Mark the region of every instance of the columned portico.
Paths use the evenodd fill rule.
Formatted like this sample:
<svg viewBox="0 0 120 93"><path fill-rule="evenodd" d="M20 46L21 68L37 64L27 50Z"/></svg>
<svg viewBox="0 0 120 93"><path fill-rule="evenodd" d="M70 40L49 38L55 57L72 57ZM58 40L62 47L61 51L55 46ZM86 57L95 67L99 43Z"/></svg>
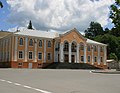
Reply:
<svg viewBox="0 0 120 93"><path fill-rule="evenodd" d="M71 63L71 43L69 43L69 63Z"/></svg>

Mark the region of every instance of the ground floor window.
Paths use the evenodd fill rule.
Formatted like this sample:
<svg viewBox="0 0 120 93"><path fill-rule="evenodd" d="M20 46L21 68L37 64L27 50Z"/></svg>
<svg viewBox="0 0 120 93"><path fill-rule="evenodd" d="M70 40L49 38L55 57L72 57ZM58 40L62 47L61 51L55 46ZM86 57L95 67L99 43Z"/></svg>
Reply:
<svg viewBox="0 0 120 93"><path fill-rule="evenodd" d="M101 62L103 62L103 57L101 57Z"/></svg>
<svg viewBox="0 0 120 93"><path fill-rule="evenodd" d="M17 64L19 65L17 66L22 66L24 64L21 62Z"/></svg>
<svg viewBox="0 0 120 93"><path fill-rule="evenodd" d="M97 57L94 57L94 62L97 62Z"/></svg>
<svg viewBox="0 0 120 93"><path fill-rule="evenodd" d="M29 59L32 59L33 57L33 52L29 52Z"/></svg>
<svg viewBox="0 0 120 93"><path fill-rule="evenodd" d="M48 53L48 57L47 55L49 61L50 59L51 61L51 53Z"/></svg>
<svg viewBox="0 0 120 93"><path fill-rule="evenodd" d="M84 56L81 56L81 60L83 63L84 59Z"/></svg>
<svg viewBox="0 0 120 93"><path fill-rule="evenodd" d="M19 59L22 59L23 57L23 51L19 51Z"/></svg>
<svg viewBox="0 0 120 93"><path fill-rule="evenodd" d="M38 59L41 60L42 58L42 53L40 51L38 54Z"/></svg>
<svg viewBox="0 0 120 93"><path fill-rule="evenodd" d="M88 62L90 62L91 58L90 60L90 56L88 56Z"/></svg>

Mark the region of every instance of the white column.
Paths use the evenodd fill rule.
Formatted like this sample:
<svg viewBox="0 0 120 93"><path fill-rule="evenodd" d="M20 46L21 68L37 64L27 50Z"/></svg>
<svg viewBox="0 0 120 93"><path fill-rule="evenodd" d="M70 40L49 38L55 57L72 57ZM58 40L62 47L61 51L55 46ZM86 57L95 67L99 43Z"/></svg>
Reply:
<svg viewBox="0 0 120 93"><path fill-rule="evenodd" d="M69 63L71 63L71 43L69 43Z"/></svg>
<svg viewBox="0 0 120 93"><path fill-rule="evenodd" d="M46 40L44 40L44 64L46 61Z"/></svg>
<svg viewBox="0 0 120 93"><path fill-rule="evenodd" d="M25 53L24 54L25 58L25 62L27 62L28 57L27 59L28 55L28 37L26 37L25 40Z"/></svg>
<svg viewBox="0 0 120 93"><path fill-rule="evenodd" d="M34 62L37 62L37 39L34 39Z"/></svg>
<svg viewBox="0 0 120 93"><path fill-rule="evenodd" d="M63 50L63 43L60 43L60 62L63 62L64 61Z"/></svg>
<svg viewBox="0 0 120 93"><path fill-rule="evenodd" d="M87 51L87 46L85 44L84 47L84 63L86 63L86 51L87 53L86 49Z"/></svg>
<svg viewBox="0 0 120 93"><path fill-rule="evenodd" d="M98 65L100 65L100 46L98 44Z"/></svg>
<svg viewBox="0 0 120 93"><path fill-rule="evenodd" d="M14 61L17 61L17 52L18 42L18 38L19 37L15 36L15 42L14 55Z"/></svg>
<svg viewBox="0 0 120 93"><path fill-rule="evenodd" d="M77 44L77 63L79 63L79 44Z"/></svg>
<svg viewBox="0 0 120 93"><path fill-rule="evenodd" d="M107 49L106 48L108 47L104 46L104 65L106 65L106 61L107 57L106 54L107 56Z"/></svg>
<svg viewBox="0 0 120 93"><path fill-rule="evenodd" d="M94 53L93 44L92 47L92 64L94 64Z"/></svg>

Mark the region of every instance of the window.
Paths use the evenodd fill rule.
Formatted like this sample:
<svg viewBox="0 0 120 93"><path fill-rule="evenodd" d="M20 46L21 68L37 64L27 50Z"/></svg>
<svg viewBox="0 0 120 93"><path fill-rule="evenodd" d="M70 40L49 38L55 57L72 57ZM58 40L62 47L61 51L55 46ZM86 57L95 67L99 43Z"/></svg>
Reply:
<svg viewBox="0 0 120 93"><path fill-rule="evenodd" d="M31 38L29 41L29 46L33 46L33 40Z"/></svg>
<svg viewBox="0 0 120 93"><path fill-rule="evenodd" d="M40 40L39 43L39 47L42 47L42 40Z"/></svg>
<svg viewBox="0 0 120 93"><path fill-rule="evenodd" d="M20 38L19 43L21 45L23 45L23 38Z"/></svg>
<svg viewBox="0 0 120 93"><path fill-rule="evenodd" d="M97 47L95 45L94 47L94 51L96 52L97 51Z"/></svg>
<svg viewBox="0 0 120 93"><path fill-rule="evenodd" d="M48 60L51 60L51 53L48 53Z"/></svg>
<svg viewBox="0 0 120 93"><path fill-rule="evenodd" d="M94 62L97 62L97 57L94 57Z"/></svg>
<svg viewBox="0 0 120 93"><path fill-rule="evenodd" d="M84 50L84 46L83 43L80 47L81 50Z"/></svg>
<svg viewBox="0 0 120 93"><path fill-rule="evenodd" d="M42 53L39 52L38 55L38 59L41 60L42 58Z"/></svg>
<svg viewBox="0 0 120 93"><path fill-rule="evenodd" d="M103 57L101 57L101 62L103 62Z"/></svg>
<svg viewBox="0 0 120 93"><path fill-rule="evenodd" d="M69 50L69 46L68 42L65 42L64 45L64 51L68 51Z"/></svg>
<svg viewBox="0 0 120 93"><path fill-rule="evenodd" d="M100 52L103 52L103 47L100 47Z"/></svg>
<svg viewBox="0 0 120 93"><path fill-rule="evenodd" d="M23 57L23 51L19 51L19 59L22 59Z"/></svg>
<svg viewBox="0 0 120 93"><path fill-rule="evenodd" d="M88 44L87 49L89 52L90 50L90 46Z"/></svg>
<svg viewBox="0 0 120 93"><path fill-rule="evenodd" d="M88 56L88 62L90 62L91 58L90 60L90 56Z"/></svg>
<svg viewBox="0 0 120 93"><path fill-rule="evenodd" d="M32 55L33 56L31 51L30 53L29 51L29 59L32 59Z"/></svg>
<svg viewBox="0 0 120 93"><path fill-rule="evenodd" d="M48 47L51 47L51 41L48 41Z"/></svg>
<svg viewBox="0 0 120 93"><path fill-rule="evenodd" d="M83 63L84 59L84 56L81 56L81 60Z"/></svg>
<svg viewBox="0 0 120 93"><path fill-rule="evenodd" d="M18 63L18 66L22 66L23 65L20 61L20 63Z"/></svg>

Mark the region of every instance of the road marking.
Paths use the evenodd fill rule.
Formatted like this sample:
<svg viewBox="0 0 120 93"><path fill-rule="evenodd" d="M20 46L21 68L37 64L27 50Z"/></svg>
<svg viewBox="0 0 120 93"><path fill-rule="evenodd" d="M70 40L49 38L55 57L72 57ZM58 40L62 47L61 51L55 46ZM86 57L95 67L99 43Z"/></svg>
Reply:
<svg viewBox="0 0 120 93"><path fill-rule="evenodd" d="M39 92L46 93L53 93L51 92L50 92L36 88L25 85L19 84L21 83L16 83L9 81L1 79L0 80L0 81L5 82L11 84L12 84L26 88L34 90Z"/></svg>

